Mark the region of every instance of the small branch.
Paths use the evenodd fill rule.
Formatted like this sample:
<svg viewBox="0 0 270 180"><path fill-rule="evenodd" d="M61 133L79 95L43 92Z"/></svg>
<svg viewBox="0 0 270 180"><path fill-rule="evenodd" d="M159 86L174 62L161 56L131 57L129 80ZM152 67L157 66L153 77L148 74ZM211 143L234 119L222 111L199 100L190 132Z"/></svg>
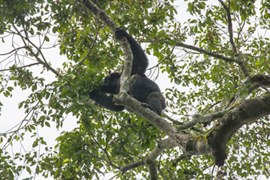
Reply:
<svg viewBox="0 0 270 180"><path fill-rule="evenodd" d="M155 68L159 66L161 64L173 54L175 47L174 45L172 48L172 49L169 54L165 57L159 62L155 65L150 68L146 69L149 70L150 70L150 71Z"/></svg>
<svg viewBox="0 0 270 180"><path fill-rule="evenodd" d="M220 103L222 102L220 101L218 101L213 104L209 106L211 107L209 107L203 111L206 113L207 112L215 106Z"/></svg>
<svg viewBox="0 0 270 180"><path fill-rule="evenodd" d="M237 63L240 67L242 71L245 76L245 77L249 77L250 75L248 70L246 66L243 61L241 56L242 56L240 52L239 53L234 42L233 33L233 28L231 15L230 8L230 0L228 1L229 5L227 7L225 4L222 0L218 0L221 4L225 10L226 12L228 24L229 40L233 50L233 52L237 57Z"/></svg>
<svg viewBox="0 0 270 180"><path fill-rule="evenodd" d="M132 168L136 168L140 166L145 164L145 161L142 160L142 161L135 162L131 163L130 164L120 168L120 170L122 173L123 174L129 170L134 169Z"/></svg>
<svg viewBox="0 0 270 180"><path fill-rule="evenodd" d="M238 32L237 37L238 43L240 40L240 36L241 36L246 23L246 21L242 22L241 24L239 23L240 28Z"/></svg>
<svg viewBox="0 0 270 180"><path fill-rule="evenodd" d="M181 125L185 124L184 123L179 121L172 118L168 115L166 113L162 113L162 117L163 115L167 120L171 121L174 125L180 125L181 128ZM191 127L191 130L193 130L197 132L203 133L203 131L197 128L193 127ZM178 127L177 130L179 130Z"/></svg>
<svg viewBox="0 0 270 180"><path fill-rule="evenodd" d="M238 65L239 61L236 59L232 58L221 55L214 52L203 49L195 46L186 44L184 43L179 42L173 45L176 46L177 46L192 50L209 56L219 59L223 60L227 62L233 63L237 63ZM163 43L172 44L169 41L161 41L158 43ZM156 41L157 40L153 41L156 42Z"/></svg>
<svg viewBox="0 0 270 180"><path fill-rule="evenodd" d="M87 118L83 118L82 121L83 124L85 128L88 133L92 138L93 140L97 145L104 153L106 157L108 160L108 162L112 167L117 168L118 168L112 161L108 152L105 148L102 147L100 143L96 139L91 130L90 126L91 126L88 119Z"/></svg>
<svg viewBox="0 0 270 180"><path fill-rule="evenodd" d="M2 147L2 149L6 149L7 148L9 143L14 141L12 140L15 138L15 134L19 132L22 129L26 128L30 122L31 117L35 116L34 115L35 109L39 104L39 102L35 104L36 105L32 107L22 120L21 122L20 122L16 125L10 129L3 133L0 133L0 136L6 136L7 134L11 134L10 136L11 140L6 142Z"/></svg>
<svg viewBox="0 0 270 180"><path fill-rule="evenodd" d="M86 55L85 56L75 67L76 68L81 66L87 58L94 46L96 44L97 38L98 33L96 33L95 38L90 47Z"/></svg>
<svg viewBox="0 0 270 180"><path fill-rule="evenodd" d="M191 155L189 154L184 154L180 156L172 161L172 166L176 167L179 162L183 160L191 158Z"/></svg>
<svg viewBox="0 0 270 180"><path fill-rule="evenodd" d="M234 42L233 33L233 29L231 16L230 7L230 2L229 0L229 4L228 8L222 0L218 0L221 4L222 5L226 12L228 24L228 29L230 42L233 50L234 54L238 54L238 52Z"/></svg>
<svg viewBox="0 0 270 180"><path fill-rule="evenodd" d="M36 59L36 60L46 68L54 73L55 75L60 77L61 76L55 69L50 66L46 60L46 59L42 52L40 48L39 48L31 41L26 37L28 36L24 37L21 33L18 29L17 29L15 25L13 25L13 28L16 30L17 34L18 35L19 35L23 42L26 48L26 50L28 50ZM32 49L27 43L27 42L33 46L37 51L37 53L35 53ZM39 57L39 53L41 55L42 59Z"/></svg>
<svg viewBox="0 0 270 180"><path fill-rule="evenodd" d="M238 64L242 70L246 78L247 77L249 76L249 72L247 68L244 64L239 58L235 59L235 58L228 57L218 54L214 52L209 51L195 46L190 45L183 43L179 42L174 45L177 46L178 46L195 51L212 57L225 61L225 62L234 63Z"/></svg>
<svg viewBox="0 0 270 180"><path fill-rule="evenodd" d="M194 46L183 43L179 42L181 43L176 43L175 46L179 46L185 48L201 53L218 59L224 60L225 62L234 63L235 63L239 65L242 71L245 76L246 77L250 77L249 72L243 61L240 58L240 57L239 53L236 59L234 58L224 56L201 48Z"/></svg>
<svg viewBox="0 0 270 180"><path fill-rule="evenodd" d="M180 130L188 129L189 128L194 126L195 124L200 123L204 124L205 123L209 123L217 119L222 117L226 112L228 112L229 109L226 109L226 110L215 112L210 114L202 115L194 115L192 121L185 123L179 127L177 128Z"/></svg>
<svg viewBox="0 0 270 180"><path fill-rule="evenodd" d="M41 63L38 62L36 63L29 64L24 66L16 67L17 68L21 69L33 66L41 64ZM0 70L0 72L9 71L11 70L9 69L4 69Z"/></svg>
<svg viewBox="0 0 270 180"><path fill-rule="evenodd" d="M11 54L11 53L19 51L20 49L24 49L28 47L25 46L21 46L23 47L16 48L6 53L4 53L0 54L0 56L3 56Z"/></svg>

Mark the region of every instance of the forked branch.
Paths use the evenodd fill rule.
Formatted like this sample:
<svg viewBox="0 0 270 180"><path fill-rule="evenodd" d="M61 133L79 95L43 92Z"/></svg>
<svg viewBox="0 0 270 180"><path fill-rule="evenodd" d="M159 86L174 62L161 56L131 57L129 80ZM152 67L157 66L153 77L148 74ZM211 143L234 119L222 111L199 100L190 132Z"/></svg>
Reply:
<svg viewBox="0 0 270 180"><path fill-rule="evenodd" d="M233 28L231 15L230 4L230 0L228 2L228 6L226 6L226 5L222 0L218 0L221 4L224 9L225 9L226 13L228 26L229 38L230 43L232 47L233 52L237 59L237 62L236 62L240 67L242 71L246 78L250 76L250 74L242 58L241 51L240 53L236 47L234 40L233 33Z"/></svg>

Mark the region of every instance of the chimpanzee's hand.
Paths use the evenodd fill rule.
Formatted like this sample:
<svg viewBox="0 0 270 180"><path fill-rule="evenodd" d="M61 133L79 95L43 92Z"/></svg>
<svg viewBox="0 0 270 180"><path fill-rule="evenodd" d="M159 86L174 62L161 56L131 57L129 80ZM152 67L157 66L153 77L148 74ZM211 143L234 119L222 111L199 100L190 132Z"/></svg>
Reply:
<svg viewBox="0 0 270 180"><path fill-rule="evenodd" d="M117 40L118 38L118 40L126 36L127 32L123 29L121 28L117 28L115 32L115 36Z"/></svg>

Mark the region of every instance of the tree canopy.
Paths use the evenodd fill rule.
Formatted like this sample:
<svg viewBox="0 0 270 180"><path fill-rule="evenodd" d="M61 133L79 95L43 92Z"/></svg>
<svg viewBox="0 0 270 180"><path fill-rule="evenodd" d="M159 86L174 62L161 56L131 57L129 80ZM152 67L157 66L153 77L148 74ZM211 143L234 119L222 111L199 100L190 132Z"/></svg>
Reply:
<svg viewBox="0 0 270 180"><path fill-rule="evenodd" d="M34 179L38 176L56 179L101 179L105 178L120 179L210 179L254 179L254 177L270 177L270 139L270 124L269 120L270 108L270 32L270 2L265 0L186 0L182 1L164 0L137 1L131 0L105 1L87 0L0 0L0 34L1 46L4 50L0 49L0 109L5 106L6 99L12 99L16 94L26 93L27 97L17 105L25 113L22 117L11 115L9 119L1 119L1 123L6 122L12 123L15 118L21 121L13 128L0 133L0 176L4 179L13 179L22 176L27 179ZM125 40L116 40L113 35L117 27L125 28L137 41L141 43L153 66L148 68L147 75L154 80L162 74L166 74L166 80L173 85L163 88L167 106L165 113L160 117L128 95L125 88L118 94L114 96L114 100L128 109L122 112L113 112L96 105L89 97L89 92L102 83L102 79L111 71L128 71L124 65L131 59L129 48ZM51 147L44 136L39 135L39 130L46 127L49 131L54 128L63 132L56 139L56 145ZM63 131L62 127L68 122L66 116L71 116L76 125L73 130ZM132 78L123 73L122 87L127 87ZM24 148L25 139L31 139L32 148ZM48 53L48 49L56 49L59 56ZM64 61L59 60L60 54Z"/></svg>

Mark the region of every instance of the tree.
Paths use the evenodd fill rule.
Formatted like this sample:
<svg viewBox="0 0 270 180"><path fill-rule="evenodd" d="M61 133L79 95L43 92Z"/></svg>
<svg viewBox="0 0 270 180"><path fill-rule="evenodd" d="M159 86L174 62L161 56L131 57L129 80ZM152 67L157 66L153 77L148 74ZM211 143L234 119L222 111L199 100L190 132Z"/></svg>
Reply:
<svg viewBox="0 0 270 180"><path fill-rule="evenodd" d="M124 179L146 178L157 179L209 179L213 178L252 179L261 175L265 177L270 177L269 161L270 101L269 88L270 84L269 41L269 12L270 5L269 1L222 0L214 1L198 0L194 1L186 0L180 4L171 0L133 1L129 0L117 1L64 0L60 1L46 0L0 0L0 28L2 42L8 44L10 38L12 49L8 52L1 52L1 80L0 93L7 98L11 98L16 88L30 91L28 98L17 105L25 111L25 116L14 129L1 134L0 167L0 174L3 179L12 179L24 171L29 172L29 179L39 175L56 179L89 179L107 177L111 172L115 178ZM151 72L166 72L170 81L176 85L172 88L167 88L165 93L167 104L166 115L160 117L125 93L132 78L128 76L129 72L130 50L125 39L118 42L112 37L117 27L123 27L139 41L146 45L145 51L158 59L157 65L150 68ZM119 113L112 112L97 106L90 100L88 95L91 90L101 83L103 78L109 70L120 69L126 63L123 74L120 93L114 97L115 101L131 110ZM78 121L78 126L71 131L62 133L56 140L56 147L49 147L45 139L38 134L38 128L55 126L60 129L66 122L65 117L70 114ZM32 151L20 152L12 154L8 149L29 135L33 138ZM59 48L61 54L67 59L59 69L52 64L58 60L45 54L47 48ZM186 19L179 17L183 14L182 6L186 7ZM53 81L47 78L48 73L55 75Z"/></svg>

